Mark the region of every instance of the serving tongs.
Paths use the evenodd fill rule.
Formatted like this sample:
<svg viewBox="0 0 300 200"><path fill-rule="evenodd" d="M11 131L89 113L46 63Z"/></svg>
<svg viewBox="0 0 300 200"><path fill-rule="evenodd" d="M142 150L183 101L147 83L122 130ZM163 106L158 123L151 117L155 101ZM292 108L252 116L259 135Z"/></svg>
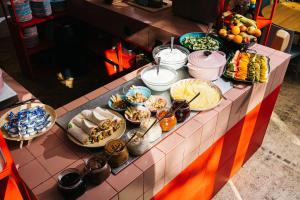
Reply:
<svg viewBox="0 0 300 200"><path fill-rule="evenodd" d="M173 51L174 45L174 37L171 37L171 46L170 44L171 48L171 53Z"/></svg>
<svg viewBox="0 0 300 200"><path fill-rule="evenodd" d="M162 57L158 57L157 60L156 71L157 69L157 77L159 74L160 66L161 58Z"/></svg>

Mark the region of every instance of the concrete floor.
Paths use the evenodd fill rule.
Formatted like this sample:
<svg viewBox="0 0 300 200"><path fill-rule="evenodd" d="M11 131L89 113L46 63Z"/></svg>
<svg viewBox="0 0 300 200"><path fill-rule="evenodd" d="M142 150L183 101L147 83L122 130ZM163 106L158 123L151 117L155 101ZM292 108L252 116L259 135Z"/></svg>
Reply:
<svg viewBox="0 0 300 200"><path fill-rule="evenodd" d="M287 73L274 111L262 146L255 154L232 179L221 190L213 199L216 200L261 200L259 199L274 200L300 200L300 80L296 81L291 78L292 73ZM0 67L4 66L11 76L12 76L22 84L26 85L27 89L34 92L37 97L42 97L49 102L55 102L57 95L62 96L56 104L64 104L71 100L70 98L75 98L81 95L79 90L75 90L71 93L56 83L46 90L44 85L26 79L21 75L10 40L0 40ZM84 93L93 88L85 89ZM51 82L56 82L55 77Z"/></svg>

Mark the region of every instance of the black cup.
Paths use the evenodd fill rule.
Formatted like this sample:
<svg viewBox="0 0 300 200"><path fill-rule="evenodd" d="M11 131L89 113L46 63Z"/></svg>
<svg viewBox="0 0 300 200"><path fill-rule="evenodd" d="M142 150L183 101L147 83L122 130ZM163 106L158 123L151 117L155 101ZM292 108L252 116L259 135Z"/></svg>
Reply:
<svg viewBox="0 0 300 200"><path fill-rule="evenodd" d="M58 189L66 199L75 199L83 194L86 190L86 184L81 175L79 171L80 170L78 170L74 168L70 168L65 170L58 175Z"/></svg>

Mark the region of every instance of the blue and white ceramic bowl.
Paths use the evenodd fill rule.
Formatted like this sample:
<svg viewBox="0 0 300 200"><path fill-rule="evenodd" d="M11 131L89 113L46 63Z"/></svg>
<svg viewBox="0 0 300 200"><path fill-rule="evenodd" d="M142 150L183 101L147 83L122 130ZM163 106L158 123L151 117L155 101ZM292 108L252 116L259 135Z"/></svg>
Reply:
<svg viewBox="0 0 300 200"><path fill-rule="evenodd" d="M125 111L127 107L123 108L117 108L113 106L113 102L111 98L110 98L108 102L108 106L113 110L118 111L116 112L121 112ZM126 96L124 95L118 95L122 98L121 99L126 101Z"/></svg>
<svg viewBox="0 0 300 200"><path fill-rule="evenodd" d="M151 95L151 90L149 88L142 86L134 86L130 88L126 94L126 99L128 102L129 103L134 106L143 106L146 101L148 100ZM145 98L145 101L141 102L135 102L129 99L131 98L128 97L136 95L138 93L142 94Z"/></svg>

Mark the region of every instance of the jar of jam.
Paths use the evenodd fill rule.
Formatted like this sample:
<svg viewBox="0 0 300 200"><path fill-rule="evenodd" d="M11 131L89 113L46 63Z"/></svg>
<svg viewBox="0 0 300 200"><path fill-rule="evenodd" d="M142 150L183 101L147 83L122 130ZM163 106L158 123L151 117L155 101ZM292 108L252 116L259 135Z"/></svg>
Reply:
<svg viewBox="0 0 300 200"><path fill-rule="evenodd" d="M175 112L175 116L178 122L182 122L186 120L190 115L190 108L187 102L185 101L187 100L174 100L172 105L172 109L174 110L183 103L183 107L182 105L181 108L180 108Z"/></svg>
<svg viewBox="0 0 300 200"><path fill-rule="evenodd" d="M167 132L171 130L176 126L177 122L176 118L174 114L170 114L170 109L166 108L159 110L156 115L156 116L158 120L162 119L161 122L160 120L160 125L162 129L163 132ZM163 119L161 118L165 118Z"/></svg>

